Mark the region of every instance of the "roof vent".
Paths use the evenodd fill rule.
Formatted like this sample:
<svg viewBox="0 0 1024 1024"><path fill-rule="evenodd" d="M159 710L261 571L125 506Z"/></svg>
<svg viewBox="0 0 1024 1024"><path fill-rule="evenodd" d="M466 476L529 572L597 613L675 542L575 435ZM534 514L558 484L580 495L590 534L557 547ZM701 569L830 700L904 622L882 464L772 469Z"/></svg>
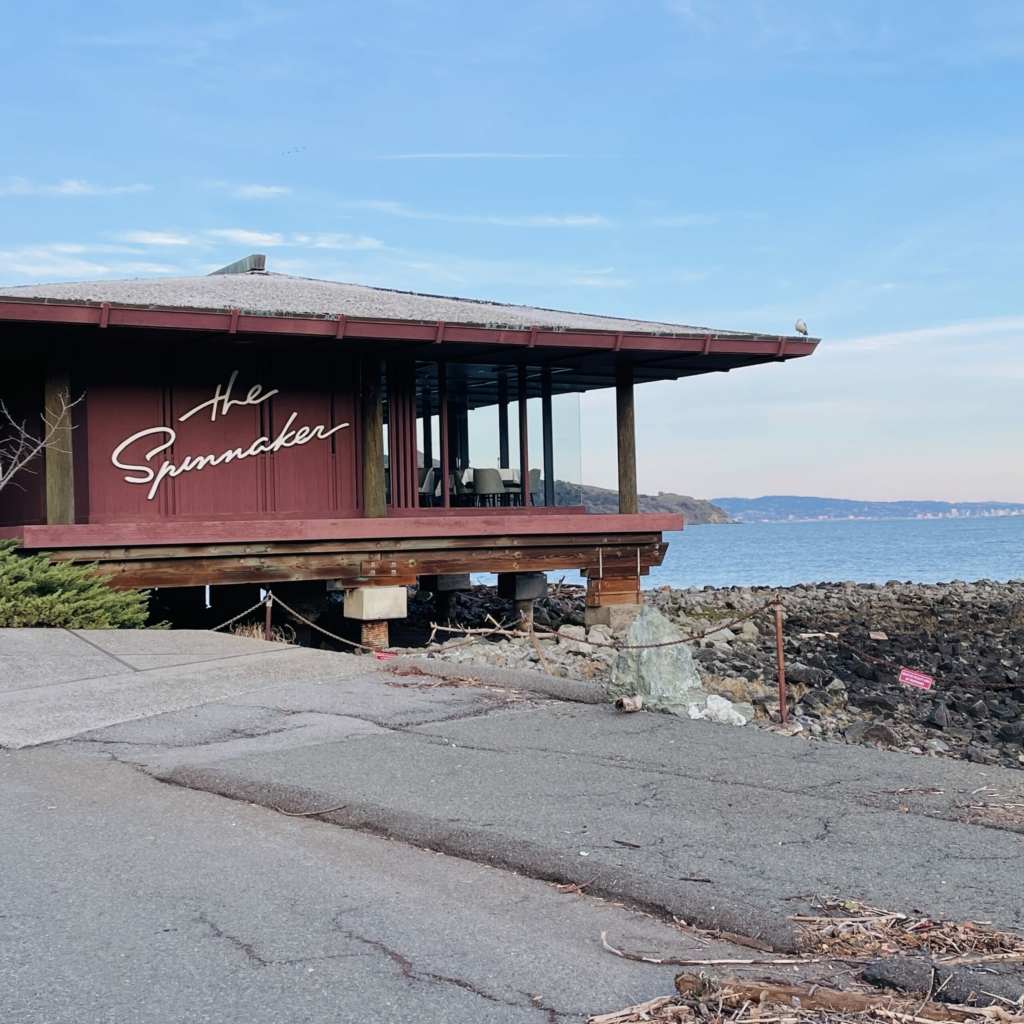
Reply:
<svg viewBox="0 0 1024 1024"><path fill-rule="evenodd" d="M253 254L212 272L209 276L228 274L239 274L265 271L266 256L263 254Z"/></svg>

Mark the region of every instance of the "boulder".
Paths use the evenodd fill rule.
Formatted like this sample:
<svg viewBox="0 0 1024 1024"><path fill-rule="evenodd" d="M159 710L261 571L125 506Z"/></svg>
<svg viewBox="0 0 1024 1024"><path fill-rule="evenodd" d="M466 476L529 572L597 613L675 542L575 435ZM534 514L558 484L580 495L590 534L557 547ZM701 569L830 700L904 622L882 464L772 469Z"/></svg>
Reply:
<svg viewBox="0 0 1024 1024"><path fill-rule="evenodd" d="M786 666L786 675L787 681L813 687L820 687L828 677L828 673L821 669L797 662Z"/></svg>
<svg viewBox="0 0 1024 1024"><path fill-rule="evenodd" d="M760 636L760 631L756 625L750 620L746 620L738 629L738 637L747 642L756 642Z"/></svg>
<svg viewBox="0 0 1024 1024"><path fill-rule="evenodd" d="M734 703L716 694L709 694L706 699L705 706L701 709L696 702L692 703L689 708L689 716L694 719L702 719L735 726L743 726L754 718L754 709L751 704L744 702Z"/></svg>
<svg viewBox="0 0 1024 1024"><path fill-rule="evenodd" d="M895 732L888 726L881 723L861 721L852 724L845 731L844 735L847 743L873 743L885 746L895 747L899 745L899 739Z"/></svg>
<svg viewBox="0 0 1024 1024"><path fill-rule="evenodd" d="M593 647L586 642L587 632L584 626L568 625L563 625L559 631L558 647L568 653L588 655L593 652Z"/></svg>
<svg viewBox="0 0 1024 1024"><path fill-rule="evenodd" d="M688 715L691 703L703 708L709 694L704 690L689 648L684 643L675 643L670 646L633 650L620 650L613 664L610 691L611 698L643 694L645 708ZM645 605L630 627L625 640L626 645L655 645L681 640L679 630L655 608Z"/></svg>
<svg viewBox="0 0 1024 1024"><path fill-rule="evenodd" d="M736 634L727 628L723 627L710 634L704 638L706 642L718 644L719 643L729 644L737 639Z"/></svg>

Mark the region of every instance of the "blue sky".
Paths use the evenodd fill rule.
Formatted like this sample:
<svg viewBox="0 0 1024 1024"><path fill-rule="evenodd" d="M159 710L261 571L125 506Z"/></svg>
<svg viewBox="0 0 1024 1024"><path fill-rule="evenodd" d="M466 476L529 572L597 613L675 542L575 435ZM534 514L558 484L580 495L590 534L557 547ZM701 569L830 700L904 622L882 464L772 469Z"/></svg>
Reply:
<svg viewBox="0 0 1024 1024"><path fill-rule="evenodd" d="M266 251L271 270L395 287L728 328L789 332L798 315L825 341L811 360L647 387L641 394L638 428L640 487L711 496L801 492L874 499L1024 500L1024 306L1021 283L1024 260L1024 6L1017 2L806 2L802 0L554 0L497 4L401 0L354 3L44 3L8 5L0 38L0 283L202 273L253 251ZM582 401L585 478L615 485L610 396L597 392Z"/></svg>

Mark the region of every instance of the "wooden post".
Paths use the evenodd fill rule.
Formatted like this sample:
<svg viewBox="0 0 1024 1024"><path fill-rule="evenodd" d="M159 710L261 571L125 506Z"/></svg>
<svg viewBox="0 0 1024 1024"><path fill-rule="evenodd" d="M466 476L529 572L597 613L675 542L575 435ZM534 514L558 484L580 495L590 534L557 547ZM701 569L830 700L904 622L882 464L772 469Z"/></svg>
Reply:
<svg viewBox="0 0 1024 1024"><path fill-rule="evenodd" d="M431 387L429 378L423 379L422 394L423 447L424 468L428 474L432 471L433 463L432 400ZM432 493L428 502L428 504L432 504Z"/></svg>
<svg viewBox="0 0 1024 1024"><path fill-rule="evenodd" d="M442 502L444 508L449 508L451 503L449 475L451 471L449 453L449 437L446 363L438 362L438 371L439 434Z"/></svg>
<svg viewBox="0 0 1024 1024"><path fill-rule="evenodd" d="M362 469L364 518L386 518L386 497L385 464L383 437L383 419L380 359L368 357L361 360L361 420L362 442Z"/></svg>
<svg viewBox="0 0 1024 1024"><path fill-rule="evenodd" d="M633 380L633 366L623 363L616 366L616 402L617 418L619 514L638 514L638 505L636 470L636 455Z"/></svg>
<svg viewBox="0 0 1024 1024"><path fill-rule="evenodd" d="M551 507L556 504L555 491L553 440L552 387L552 376L550 367L544 367L542 371L542 424L543 446L544 505Z"/></svg>
<svg viewBox="0 0 1024 1024"><path fill-rule="evenodd" d="M45 479L47 523L51 525L74 525L75 519L74 483L72 444L72 429L70 405L70 377L65 369L47 368L44 385L44 402L46 429L55 428L51 445L45 449Z"/></svg>
<svg viewBox="0 0 1024 1024"><path fill-rule="evenodd" d="M510 465L509 426L508 413L508 379L505 373L501 372L498 378L498 404L499 426L499 467L507 469Z"/></svg>
<svg viewBox="0 0 1024 1024"><path fill-rule="evenodd" d="M531 505L529 477L528 426L527 411L527 368L524 363L518 367L518 409L522 505L526 507Z"/></svg>

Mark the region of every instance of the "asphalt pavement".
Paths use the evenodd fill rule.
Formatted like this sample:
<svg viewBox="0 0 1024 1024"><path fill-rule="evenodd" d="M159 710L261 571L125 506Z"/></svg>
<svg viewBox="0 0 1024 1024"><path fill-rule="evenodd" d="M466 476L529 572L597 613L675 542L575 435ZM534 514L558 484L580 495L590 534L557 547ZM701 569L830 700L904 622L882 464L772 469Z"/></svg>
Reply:
<svg viewBox="0 0 1024 1024"><path fill-rule="evenodd" d="M430 946L428 932L459 938L506 883L558 895L545 881L582 883L589 896L579 904L647 922L588 897L763 939L782 950L797 944L790 917L802 897L832 895L945 918L989 920L1010 930L1024 928L1024 893L1019 884L1024 825L983 825L972 805L1024 803L1024 775L1014 770L796 738L656 714L620 714L607 705L565 700L557 681L490 670L485 678L424 675L414 665L234 640L177 663L145 664L145 650L125 650L120 635L86 636L94 648L133 667L68 669L66 641L50 630L63 678L46 684L46 637L37 638L24 678L0 695L0 716L15 708L16 740L63 734L45 745L5 751L4 798L16 797L0 847L16 894L12 921L31 921L33 900L52 908L53 921L28 926L28 949L44 948L49 930L78 919L81 933L61 932L55 949L93 943L75 977L90 976L89 957L107 957L96 977L113 986L107 928L127 913L129 938L135 897L146 907L166 861L170 887L159 905L193 907L181 940L200 958L211 935L267 978L292 969L329 933L324 971L352 962L352 942L377 952L411 984L436 973L456 999L482 998L487 1012L433 1008L434 982L420 1009L403 1003L393 1020L533 1020L536 1001L569 1018L667 992L664 976L622 986L592 987L615 960L595 944L602 928L586 925L564 949L564 959L583 958L555 1004L560 972L519 974L533 961L520 947L495 940L476 974L455 969L470 956L464 947ZM330 904L350 856L366 866L358 884L394 890L388 923L346 939L321 920L307 941L281 901L308 902L312 921ZM328 987L352 1015L395 986L381 982L380 964L361 976L362 962ZM158 978L155 1006L191 969L164 979L155 939L141 944L142 976ZM50 999L30 956L18 966L18 990ZM437 864L488 883L452 882L442 896ZM559 942L560 926L536 917L534 940ZM246 843L220 845L209 837L244 823ZM333 875L304 845L341 852ZM402 942L404 903L434 909L409 918L409 942ZM422 866L405 885L395 849ZM217 885L233 892L234 909L218 918ZM280 1019L327 1019L324 998L311 993L312 1015ZM41 1013L18 1020L109 1019ZM163 635L160 659L184 658ZM194 1020L278 1019L265 1017L196 1016ZM64 703L38 694L51 684ZM161 826L144 827L149 806ZM657 941L683 941L668 928ZM0 631L0 657L11 649Z"/></svg>
<svg viewBox="0 0 1024 1024"><path fill-rule="evenodd" d="M618 945L651 956L736 955L736 949L699 941L649 917L500 870L272 810L161 784L129 766L68 750L43 747L0 753L0 878L0 1020L14 1024L360 1024L376 1020L406 1024L565 1024L672 991L673 969L619 959L602 950L601 932Z"/></svg>

